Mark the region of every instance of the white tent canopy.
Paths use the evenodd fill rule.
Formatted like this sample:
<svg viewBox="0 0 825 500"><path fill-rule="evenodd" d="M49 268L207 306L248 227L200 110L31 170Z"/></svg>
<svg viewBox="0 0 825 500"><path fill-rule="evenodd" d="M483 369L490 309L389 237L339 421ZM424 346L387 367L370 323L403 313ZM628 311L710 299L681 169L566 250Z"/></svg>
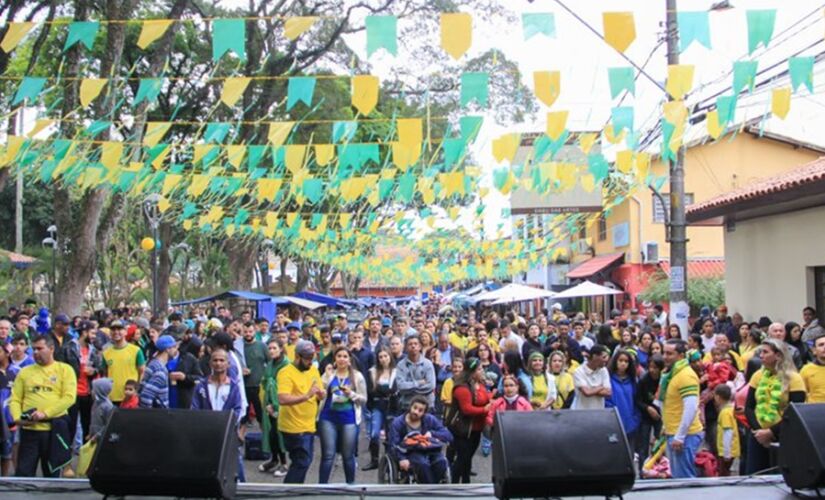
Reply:
<svg viewBox="0 0 825 500"><path fill-rule="evenodd" d="M491 301L494 304L503 304L528 301L553 297L557 294L551 291L518 284L508 284L499 289L483 293L475 297L476 302L487 302Z"/></svg>
<svg viewBox="0 0 825 500"><path fill-rule="evenodd" d="M589 281L584 281L584 282L564 291L559 293L554 296L555 299L565 299L581 297L588 297L610 295L619 295L624 293L623 291L599 285Z"/></svg>
<svg viewBox="0 0 825 500"><path fill-rule="evenodd" d="M291 296L284 296L280 297L291 303L299 307L304 308L309 310L313 310L318 308L325 307L325 304L307 299L300 298Z"/></svg>

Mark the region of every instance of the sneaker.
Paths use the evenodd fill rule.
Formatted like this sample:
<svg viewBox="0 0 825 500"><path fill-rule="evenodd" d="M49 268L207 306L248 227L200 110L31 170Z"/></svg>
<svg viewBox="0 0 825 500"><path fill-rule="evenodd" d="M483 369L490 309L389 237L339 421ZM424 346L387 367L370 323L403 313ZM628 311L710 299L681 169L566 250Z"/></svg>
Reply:
<svg viewBox="0 0 825 500"><path fill-rule="evenodd" d="M286 476L288 470L286 466L282 464L276 467L273 473L274 478L275 477L282 477Z"/></svg>
<svg viewBox="0 0 825 500"><path fill-rule="evenodd" d="M277 464L273 461L270 461L272 460L262 463L258 466L258 471L263 472L269 472L273 470L273 468L275 468Z"/></svg>

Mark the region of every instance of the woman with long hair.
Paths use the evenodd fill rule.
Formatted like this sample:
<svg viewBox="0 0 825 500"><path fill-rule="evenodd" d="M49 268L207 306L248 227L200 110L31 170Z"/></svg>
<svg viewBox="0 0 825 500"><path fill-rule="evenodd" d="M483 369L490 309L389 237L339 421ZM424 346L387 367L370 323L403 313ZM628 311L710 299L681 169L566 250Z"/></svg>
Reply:
<svg viewBox="0 0 825 500"><path fill-rule="evenodd" d="M760 342L754 334L753 336L749 323L744 322L738 327L737 331L739 339L736 345L736 349L742 360L744 366L755 355L756 351L759 346Z"/></svg>
<svg viewBox="0 0 825 500"><path fill-rule="evenodd" d="M355 480L355 454L357 443L357 433L361 417L361 409L367 399L366 383L359 370L353 368L349 350L345 347L338 347L333 352L333 363L329 364L322 378L325 389L325 396L322 401L318 425L321 444L322 458L319 471L319 483L324 484L329 482L336 453L340 453L343 461L346 483L353 484Z"/></svg>
<svg viewBox="0 0 825 500"><path fill-rule="evenodd" d="M480 343L476 349L477 354L484 371L487 389L489 390L494 397L497 390L498 384L502 374L501 369L496 361L492 349L488 343Z"/></svg>
<svg viewBox="0 0 825 500"><path fill-rule="evenodd" d="M266 414L262 419L262 449L271 454L271 459L259 466L258 470L262 472L268 472L275 469L273 473L276 477L285 476L287 471L287 463L285 447L278 428L279 403L278 394L277 376L281 369L291 363L284 354L283 345L277 338L270 338L268 344L268 353L270 358L265 367L261 383L264 398L262 404Z"/></svg>
<svg viewBox="0 0 825 500"><path fill-rule="evenodd" d="M469 358L465 364L465 368L455 381L453 392L453 399L462 418L468 421L467 429L460 432L453 432L456 457L451 470L453 483L470 483L470 477L472 458L479 446L482 431L486 422L488 414L491 408L491 397L486 388L484 372L480 362L477 358Z"/></svg>
<svg viewBox="0 0 825 500"><path fill-rule="evenodd" d="M636 402L636 395L637 387L635 359L633 355L621 347L612 358L608 367L611 383L611 396L605 400L607 408L614 407L618 410L630 447L634 450L635 439L640 423L640 414Z"/></svg>
<svg viewBox="0 0 825 500"><path fill-rule="evenodd" d="M596 344L604 345L612 352L613 348L617 345L617 342L613 336L611 325L603 324L599 326L598 331L596 337Z"/></svg>
<svg viewBox="0 0 825 500"><path fill-rule="evenodd" d="M681 334L681 330L679 324L671 323L668 328L667 334L665 340L676 339L680 339L682 338Z"/></svg>
<svg viewBox="0 0 825 500"><path fill-rule="evenodd" d="M637 437L636 452L639 456L639 463L644 464L649 454L651 443L651 432L655 440L661 434L662 422L661 409L656 397L658 392L662 373L665 367L664 358L659 354L652 354L649 359L646 373L641 377L637 385L636 396L636 404L640 411L641 416L639 430Z"/></svg>
<svg viewBox="0 0 825 500"><path fill-rule="evenodd" d="M650 355L650 348L656 338L649 330L641 334L639 338L638 345L636 349L636 356L638 364L641 368L647 368Z"/></svg>
<svg viewBox="0 0 825 500"><path fill-rule="evenodd" d="M369 369L368 401L367 406L371 412L371 431L369 445L371 460L369 464L361 469L365 471L377 469L380 446L380 436L381 430L386 430L387 420L397 414L397 392L395 361L389 350L382 346L375 353L375 365Z"/></svg>
<svg viewBox="0 0 825 500"><path fill-rule="evenodd" d="M545 410L551 408L556 398L556 391L555 382L552 375L548 374L545 368L545 360L542 354L534 351L530 355L527 361L527 368L530 384L528 388L528 396L531 404L534 410Z"/></svg>
<svg viewBox="0 0 825 500"><path fill-rule="evenodd" d="M429 349L435 345L432 336L427 330L423 330L419 333L419 337L421 342L421 352L425 352Z"/></svg>
<svg viewBox="0 0 825 500"><path fill-rule="evenodd" d="M650 349L649 357L650 356L651 357L655 355L658 355L663 356L664 350L662 342L660 340L656 340L651 344Z"/></svg>
<svg viewBox="0 0 825 500"><path fill-rule="evenodd" d="M762 367L752 375L749 384L745 413L751 431L748 438L745 473L749 475L766 471L771 467L770 445L779 440L780 425L784 412L790 403L804 403L806 395L804 381L798 373L786 344L780 340L769 338L763 341L759 350Z"/></svg>
<svg viewBox="0 0 825 500"><path fill-rule="evenodd" d="M522 345L522 359L527 360L533 352L543 353L544 349L544 345L539 337L541 332L537 323L530 323L527 328L527 334Z"/></svg>
<svg viewBox="0 0 825 500"><path fill-rule="evenodd" d="M798 351L800 364L796 366L799 368L806 363L812 360L810 350L807 344L802 341L802 328L797 322L787 322L785 325L785 342L790 346L794 348Z"/></svg>
<svg viewBox="0 0 825 500"><path fill-rule="evenodd" d="M566 368L567 366L567 359L565 354L560 351L553 351L548 358L548 371L554 378L556 393L556 397L552 406L553 409L568 409L572 403L575 386L573 377Z"/></svg>
<svg viewBox="0 0 825 500"><path fill-rule="evenodd" d="M495 413L502 411L532 411L532 405L521 392L520 383L517 377L510 375L505 375L502 379L503 395L499 398L495 399L492 403L491 409L487 416L486 423L487 427L493 428L494 423Z"/></svg>

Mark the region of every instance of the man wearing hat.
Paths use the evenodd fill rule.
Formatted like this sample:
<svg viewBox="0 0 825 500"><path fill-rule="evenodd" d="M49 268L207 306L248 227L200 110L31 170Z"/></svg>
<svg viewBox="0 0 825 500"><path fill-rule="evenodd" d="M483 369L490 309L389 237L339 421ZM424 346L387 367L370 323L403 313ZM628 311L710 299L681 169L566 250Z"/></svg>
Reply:
<svg viewBox="0 0 825 500"><path fill-rule="evenodd" d="M177 343L171 335L162 335L155 342L156 354L149 362L143 374L139 397L139 407L144 408L169 408L169 373L166 365L170 358L177 355Z"/></svg>
<svg viewBox="0 0 825 500"><path fill-rule="evenodd" d="M349 330L348 326L347 315L343 312L336 315L336 319L334 327L331 334L335 335L337 333L341 335L344 343L348 343Z"/></svg>
<svg viewBox="0 0 825 500"><path fill-rule="evenodd" d="M293 362L280 370L277 376L279 410L278 427L282 435L285 448L289 454L290 466L283 482L289 484L303 484L309 468L312 462L318 403L324 396L323 383L317 368L313 366L315 347L311 342L301 340L296 343L294 351L295 357Z"/></svg>
<svg viewBox="0 0 825 500"><path fill-rule="evenodd" d="M118 404L123 400L125 383L129 380L140 380L143 373L146 362L143 352L139 347L126 341L125 332L125 325L117 319L110 324L111 344L103 350L104 367L105 375L113 380L113 386L110 398L114 404Z"/></svg>
<svg viewBox="0 0 825 500"><path fill-rule="evenodd" d="M469 323L466 318L461 318L458 323L458 329L449 335L451 345L463 353L466 353L469 347L469 340L468 333Z"/></svg>
<svg viewBox="0 0 825 500"><path fill-rule="evenodd" d="M286 325L287 337L287 344L284 346L284 350L287 356L290 360L295 360L295 351L297 343L300 339L301 325L299 322L291 322Z"/></svg>

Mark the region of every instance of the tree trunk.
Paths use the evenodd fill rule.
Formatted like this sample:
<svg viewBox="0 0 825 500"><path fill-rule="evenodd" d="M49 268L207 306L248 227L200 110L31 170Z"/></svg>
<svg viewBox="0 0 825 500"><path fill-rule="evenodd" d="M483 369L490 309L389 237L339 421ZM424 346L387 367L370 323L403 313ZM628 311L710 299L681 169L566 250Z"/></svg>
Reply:
<svg viewBox="0 0 825 500"><path fill-rule="evenodd" d="M297 262L296 285L296 293L304 291L307 287L309 283L309 269L307 263L302 260Z"/></svg>
<svg viewBox="0 0 825 500"><path fill-rule="evenodd" d="M345 297L350 298L357 298L360 285L361 281L361 278L347 273L341 272L340 275Z"/></svg>
<svg viewBox="0 0 825 500"><path fill-rule="evenodd" d="M286 273L288 262L288 258L284 256L280 260L280 271L281 289L281 293L286 296Z"/></svg>
<svg viewBox="0 0 825 500"><path fill-rule="evenodd" d="M242 241L233 239L228 241L225 250L228 258L230 271L229 280L230 289L241 290L248 290L252 282L254 269L256 261L258 246L257 242Z"/></svg>

